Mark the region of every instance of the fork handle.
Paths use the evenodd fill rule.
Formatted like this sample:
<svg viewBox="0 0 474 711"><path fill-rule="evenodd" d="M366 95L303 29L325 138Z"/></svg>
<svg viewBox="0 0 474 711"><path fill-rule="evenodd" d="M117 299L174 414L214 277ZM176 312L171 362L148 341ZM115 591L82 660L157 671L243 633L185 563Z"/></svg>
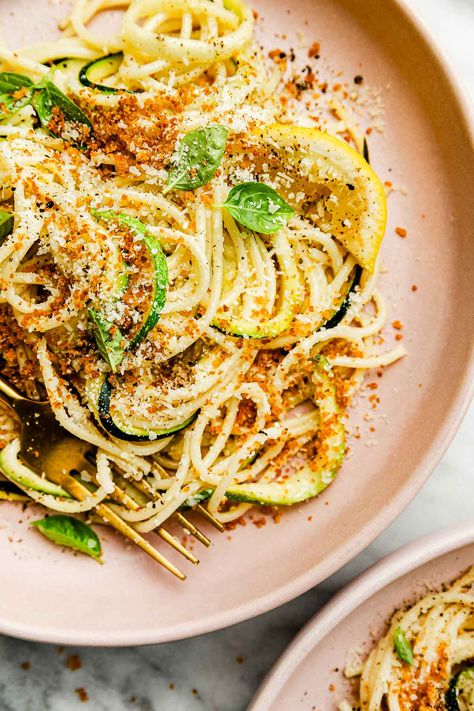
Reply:
<svg viewBox="0 0 474 711"><path fill-rule="evenodd" d="M14 408L16 403L26 399L20 392L5 379L0 375L0 400L9 406Z"/></svg>

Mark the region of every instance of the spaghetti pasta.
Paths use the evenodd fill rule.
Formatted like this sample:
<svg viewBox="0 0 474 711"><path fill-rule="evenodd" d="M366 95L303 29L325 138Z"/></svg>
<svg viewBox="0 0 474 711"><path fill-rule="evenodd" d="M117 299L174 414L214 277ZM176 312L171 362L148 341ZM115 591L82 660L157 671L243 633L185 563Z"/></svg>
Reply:
<svg viewBox="0 0 474 711"><path fill-rule="evenodd" d="M151 531L199 494L222 522L238 518L254 503L291 504L318 493L332 480L345 452L341 414L367 369L392 363L406 353L401 346L380 355L375 347L387 314L377 288L377 254L386 221L383 189L370 167L347 143L318 130L283 125L280 73L253 41L254 15L240 0L77 0L57 42L36 44L16 54L0 45L0 83L5 89L4 115L0 123L0 173L3 207L14 215L13 231L0 244L1 369L35 399L46 394L60 425L95 448L100 489L89 498L90 508L112 491L115 475L134 481L146 476L160 500L131 512L118 505L114 508L141 531ZM122 12L120 27L104 35L99 18L112 10ZM36 493L34 498L59 511L72 511L75 504ZM229 206L230 190L239 186L243 202ZM265 229L247 226L263 218ZM76 511L88 509L87 499Z"/></svg>
<svg viewBox="0 0 474 711"><path fill-rule="evenodd" d="M377 711L386 708L390 711L409 711L416 709L435 711L442 709L467 711L474 700L474 675L467 671L474 658L474 567L443 591L425 596L408 609L397 611L393 617L386 635L379 641L361 668L346 668L346 676L360 676L360 698L355 707L369 711ZM412 652L413 658L408 664L397 642L401 634ZM340 706L341 711L353 709L346 700ZM457 683L464 678L466 683Z"/></svg>

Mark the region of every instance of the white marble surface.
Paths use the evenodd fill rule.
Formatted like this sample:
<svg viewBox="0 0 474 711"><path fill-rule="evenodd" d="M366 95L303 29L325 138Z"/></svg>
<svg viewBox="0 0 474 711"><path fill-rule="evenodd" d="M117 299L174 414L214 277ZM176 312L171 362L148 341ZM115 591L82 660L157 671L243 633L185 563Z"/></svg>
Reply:
<svg viewBox="0 0 474 711"><path fill-rule="evenodd" d="M357 573L384 555L418 536L459 520L466 510L466 495L473 496L474 408L472 408L446 455L423 490L393 525L357 558L324 583L293 602L258 618L216 633L176 643L150 647L122 649L73 649L61 650L56 647L0 637L0 711L70 711L80 708L102 711L121 711L137 709L141 711L243 711L266 671L299 629L330 596ZM474 0L409 0L443 44L459 74L474 98ZM83 667L74 672L66 668L68 654L79 654ZM86 688L89 698L88 703L81 703L75 689Z"/></svg>

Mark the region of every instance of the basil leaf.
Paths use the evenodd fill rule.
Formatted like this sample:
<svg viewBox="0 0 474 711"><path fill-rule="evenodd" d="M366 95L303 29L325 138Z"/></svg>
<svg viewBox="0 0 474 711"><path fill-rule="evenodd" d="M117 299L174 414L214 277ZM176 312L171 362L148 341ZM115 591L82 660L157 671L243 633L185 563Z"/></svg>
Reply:
<svg viewBox="0 0 474 711"><path fill-rule="evenodd" d="M295 214L295 210L283 200L279 194L272 188L262 183L254 182L246 182L231 188L224 206L235 220L251 230L266 234L271 234L277 232Z"/></svg>
<svg viewBox="0 0 474 711"><path fill-rule="evenodd" d="M48 79L41 83L42 88L36 94L32 102L42 126L55 136L65 140L69 140L80 145L88 135L84 136L84 129L88 129L85 134L92 134L92 125L87 117L77 105L73 102L64 94ZM54 109L58 108L64 119L64 128L57 132L50 127L51 120L54 118Z"/></svg>
<svg viewBox="0 0 474 711"><path fill-rule="evenodd" d="M179 144L176 164L169 173L166 186L165 193L172 189L193 190L209 182L217 170L220 164L225 151L228 133L228 129L221 125L210 125L202 129L197 129L186 134Z"/></svg>
<svg viewBox="0 0 474 711"><path fill-rule="evenodd" d="M32 523L44 536L54 543L65 546L86 554L101 562L101 555L102 551L100 541L98 537L91 527L75 518L63 515L52 515Z"/></svg>
<svg viewBox="0 0 474 711"><path fill-rule="evenodd" d="M114 323L110 321L100 312L94 309L88 309L89 316L94 326L94 334L97 346L102 356L110 366L113 372L116 373L118 368L124 357L125 352L122 346L123 341L123 337L119 329Z"/></svg>
<svg viewBox="0 0 474 711"><path fill-rule="evenodd" d="M31 102L34 88L33 83L29 78L21 74L6 72L0 72L0 121L7 119L26 105Z"/></svg>
<svg viewBox="0 0 474 711"><path fill-rule="evenodd" d="M414 657L413 652L411 646L406 637L404 632L401 627L397 627L393 634L393 641L395 650L400 659L407 664L412 665L414 664Z"/></svg>
<svg viewBox="0 0 474 711"><path fill-rule="evenodd" d="M0 209L0 246L7 236L12 233L14 222L14 218L12 213L6 210Z"/></svg>
<svg viewBox="0 0 474 711"><path fill-rule="evenodd" d="M0 93L12 93L22 88L33 86L33 81L28 77L22 74L6 72L0 72Z"/></svg>

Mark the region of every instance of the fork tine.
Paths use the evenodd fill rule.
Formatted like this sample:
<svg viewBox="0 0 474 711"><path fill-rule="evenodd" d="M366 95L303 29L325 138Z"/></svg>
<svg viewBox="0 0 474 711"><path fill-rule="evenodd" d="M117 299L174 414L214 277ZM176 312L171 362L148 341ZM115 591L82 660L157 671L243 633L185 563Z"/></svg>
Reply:
<svg viewBox="0 0 474 711"><path fill-rule="evenodd" d="M208 548L211 544L211 540L193 524L179 512L174 513L178 521L183 528ZM156 495L149 483L142 479L139 481L134 481L134 485L141 491L152 497L153 500L157 500Z"/></svg>
<svg viewBox="0 0 474 711"><path fill-rule="evenodd" d="M204 534L182 514L180 512L176 512L176 517L178 521L182 527L184 529L198 540L207 547L211 547L211 540Z"/></svg>
<svg viewBox="0 0 474 711"><path fill-rule="evenodd" d="M211 540L182 514L175 511L175 517L184 529L208 548L211 544ZM158 500L155 492L149 483L144 479L133 481L133 486L141 492L145 494L155 501ZM198 505L196 509L204 518L220 532L225 530L223 525L202 506ZM161 476L168 475L166 471L158 462L153 461L152 471Z"/></svg>
<svg viewBox="0 0 474 711"><path fill-rule="evenodd" d="M214 517L210 514L208 510L201 505L197 505L196 510L212 525L220 532L222 532L225 530L223 525ZM162 476L167 474L166 470L157 462L154 459L153 464L153 468L158 475Z"/></svg>
<svg viewBox="0 0 474 711"><path fill-rule="evenodd" d="M154 532L179 553L194 564L199 564L199 559L192 553L174 536L160 525ZM119 486L116 484L111 497L119 503L124 505L128 509L134 511L138 510L140 506L132 497ZM84 458L87 470L91 473L96 483L97 483L95 468L87 458ZM119 476L119 481L125 481L120 475Z"/></svg>
<svg viewBox="0 0 474 711"><path fill-rule="evenodd" d="M174 536L161 526L152 532L154 532L177 551L187 559L194 564L199 564L199 559L193 554ZM113 494L112 493L113 498L122 503L130 510L136 510L141 507L126 493L122 489L116 485Z"/></svg>
<svg viewBox="0 0 474 711"><path fill-rule="evenodd" d="M134 499L119 487L120 486L115 485L114 490L112 494L113 499L122 504L128 509L134 511L138 510L141 507L133 500Z"/></svg>
<svg viewBox="0 0 474 711"><path fill-rule="evenodd" d="M177 538L168 532L167 530L160 526L156 531L157 535L158 535L165 541L183 555L187 559L194 564L199 564L199 559L184 546L180 542Z"/></svg>
<svg viewBox="0 0 474 711"><path fill-rule="evenodd" d="M212 525L220 532L223 532L225 529L221 522L220 522L204 507L200 504L198 504L197 509L202 516Z"/></svg>
<svg viewBox="0 0 474 711"><path fill-rule="evenodd" d="M139 547L157 562L178 578L185 581L186 576L164 556L156 549L134 529L122 520L114 511L104 504L99 504L96 509L100 516L106 520L116 529Z"/></svg>

